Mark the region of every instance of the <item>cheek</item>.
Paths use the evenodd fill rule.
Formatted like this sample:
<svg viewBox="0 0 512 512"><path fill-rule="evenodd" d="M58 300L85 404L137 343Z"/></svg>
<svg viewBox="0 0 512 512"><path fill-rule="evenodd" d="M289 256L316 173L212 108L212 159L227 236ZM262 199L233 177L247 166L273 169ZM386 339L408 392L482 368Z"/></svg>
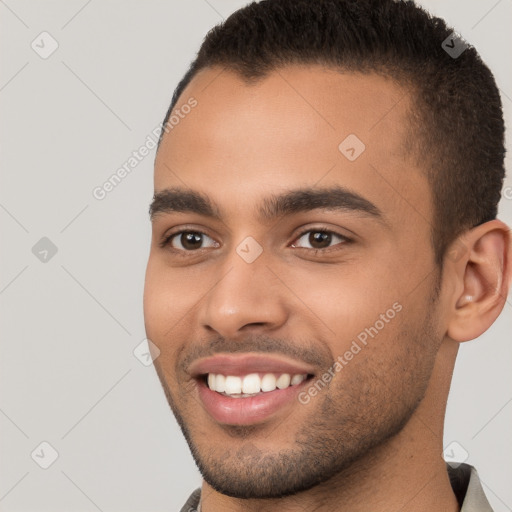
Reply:
<svg viewBox="0 0 512 512"><path fill-rule="evenodd" d="M302 303L320 319L326 328L328 338L336 338L336 346L332 347L333 356L338 355L350 341L368 329L373 333L376 327L377 331L386 331L394 324L401 308L399 299L401 295L398 281L389 273L385 276L375 272L360 270L360 264L342 266L338 269L320 269L316 272L303 272L292 280L297 284L292 288ZM301 311L305 308L301 305Z"/></svg>
<svg viewBox="0 0 512 512"><path fill-rule="evenodd" d="M357 410L357 414L369 421L376 421L374 414L379 414L381 419L392 422L394 418L401 417L406 409L412 411L424 394L427 388L435 359L434 342L428 321L416 315L412 306L408 305L401 308L388 323L380 319L363 328L353 337L339 342L334 350L334 354L340 364L332 392L340 401L342 410Z"/></svg>
<svg viewBox="0 0 512 512"><path fill-rule="evenodd" d="M172 269L159 259L150 257L147 268L144 291L144 318L147 337L159 348L161 361L174 361L183 345L190 341L190 333L194 316L201 304L201 300L211 283L201 277L197 271L184 268Z"/></svg>
<svg viewBox="0 0 512 512"><path fill-rule="evenodd" d="M192 308L202 294L202 289L199 285L197 276L190 275L190 271L182 269L173 269L169 267L158 258L152 256L148 263L145 280L144 297L144 314L146 321L150 328L159 330L164 327L167 331Z"/></svg>
<svg viewBox="0 0 512 512"><path fill-rule="evenodd" d="M144 291L144 317L146 336L157 348L159 352L154 362L160 379L165 381L164 390L171 395L171 390L177 389L176 377L174 368L180 351L179 338L176 331L179 326L179 301L175 300L179 282L171 283L158 264L150 260L147 267ZM177 399L174 395L172 402Z"/></svg>
<svg viewBox="0 0 512 512"><path fill-rule="evenodd" d="M174 279L170 279L168 270L162 267L162 265L150 258L146 273L144 292L144 317L147 337L163 352L167 345L166 341L172 337L173 327L177 324L180 317L182 301L178 293L180 286L179 280Z"/></svg>

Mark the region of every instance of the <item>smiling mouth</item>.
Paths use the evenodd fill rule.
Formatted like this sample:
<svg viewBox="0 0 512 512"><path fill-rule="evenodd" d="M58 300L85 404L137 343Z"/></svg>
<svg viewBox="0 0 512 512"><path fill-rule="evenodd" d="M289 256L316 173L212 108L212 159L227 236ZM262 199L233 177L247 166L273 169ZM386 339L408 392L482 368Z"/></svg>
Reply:
<svg viewBox="0 0 512 512"><path fill-rule="evenodd" d="M284 414L289 414L292 410L299 414L306 413L312 409L303 409L298 397L300 393L313 377L316 368L305 362L291 359L278 354L238 353L240 354L219 354L195 360L189 367L189 373L196 383L199 403L216 425L252 425L268 423L276 420Z"/></svg>
<svg viewBox="0 0 512 512"><path fill-rule="evenodd" d="M236 375L226 375L219 373L209 373L201 377L210 390L231 398L246 398L253 397L277 390L283 390L292 386L296 386L313 376L308 374L270 373L250 373L242 376Z"/></svg>

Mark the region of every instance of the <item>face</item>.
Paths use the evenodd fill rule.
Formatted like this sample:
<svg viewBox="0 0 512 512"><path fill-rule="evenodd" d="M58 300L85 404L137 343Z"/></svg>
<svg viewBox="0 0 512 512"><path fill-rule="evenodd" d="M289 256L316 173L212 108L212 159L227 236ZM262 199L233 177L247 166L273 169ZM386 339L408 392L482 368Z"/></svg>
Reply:
<svg viewBox="0 0 512 512"><path fill-rule="evenodd" d="M226 495L247 498L278 497L309 489L362 462L379 446L403 429L426 392L441 337L437 321L435 287L438 275L430 239L432 211L429 185L402 146L408 131L407 110L412 105L406 91L388 79L373 75L343 74L317 67L291 67L274 72L251 86L229 71L202 70L184 92L176 108L177 120L162 141L155 167L155 200L152 206L152 245L147 269L144 308L147 336L161 352L154 362L170 404L206 482Z"/></svg>

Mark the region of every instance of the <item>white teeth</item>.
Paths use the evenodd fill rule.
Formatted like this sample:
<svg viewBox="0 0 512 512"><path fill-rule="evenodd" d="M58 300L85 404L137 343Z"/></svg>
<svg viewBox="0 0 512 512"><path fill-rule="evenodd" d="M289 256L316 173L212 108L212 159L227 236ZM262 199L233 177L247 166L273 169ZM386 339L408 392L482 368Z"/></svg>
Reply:
<svg viewBox="0 0 512 512"><path fill-rule="evenodd" d="M258 374L248 374L243 379L242 388L242 392L246 394L252 394L260 392L260 379Z"/></svg>
<svg viewBox="0 0 512 512"><path fill-rule="evenodd" d="M299 384L308 376L299 374L297 375L293 375L293 377L291 379L291 386Z"/></svg>
<svg viewBox="0 0 512 512"><path fill-rule="evenodd" d="M261 392L270 392L279 389L285 389L290 386L298 385L307 378L307 374L299 374L291 375L286 373L280 374L276 377L276 375L271 373L264 374L263 377L256 373L249 374L242 377L210 373L207 377L208 386L211 390L228 395L234 398L239 398L258 395Z"/></svg>
<svg viewBox="0 0 512 512"><path fill-rule="evenodd" d="M221 374L217 374L216 376L215 374L215 384L213 388L209 384L210 389L214 389L219 392L225 392L225 376Z"/></svg>
<svg viewBox="0 0 512 512"><path fill-rule="evenodd" d="M236 394L240 394L242 390L242 381L240 377L234 376L226 376L225 381L225 393L229 394L230 395Z"/></svg>
<svg viewBox="0 0 512 512"><path fill-rule="evenodd" d="M289 387L291 380L291 378L289 374L282 374L277 380L276 384L277 388L282 389Z"/></svg>
<svg viewBox="0 0 512 512"><path fill-rule="evenodd" d="M272 391L276 389L276 379L275 375L271 374L265 374L261 382L261 389L263 392L267 392Z"/></svg>

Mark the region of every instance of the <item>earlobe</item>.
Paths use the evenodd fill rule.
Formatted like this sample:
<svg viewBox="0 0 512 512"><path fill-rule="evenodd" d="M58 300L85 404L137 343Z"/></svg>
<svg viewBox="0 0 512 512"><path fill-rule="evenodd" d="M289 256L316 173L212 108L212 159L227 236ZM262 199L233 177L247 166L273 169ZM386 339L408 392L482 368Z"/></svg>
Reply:
<svg viewBox="0 0 512 512"><path fill-rule="evenodd" d="M461 342L470 340L479 336L488 329L500 314L506 301L511 278L512 256L510 230L504 223L498 220L494 220L480 225L464 234L464 244L468 249L465 255L458 261L454 263L452 270L460 284L454 288L459 291L452 296L452 313L450 317L447 334L453 340Z"/></svg>

